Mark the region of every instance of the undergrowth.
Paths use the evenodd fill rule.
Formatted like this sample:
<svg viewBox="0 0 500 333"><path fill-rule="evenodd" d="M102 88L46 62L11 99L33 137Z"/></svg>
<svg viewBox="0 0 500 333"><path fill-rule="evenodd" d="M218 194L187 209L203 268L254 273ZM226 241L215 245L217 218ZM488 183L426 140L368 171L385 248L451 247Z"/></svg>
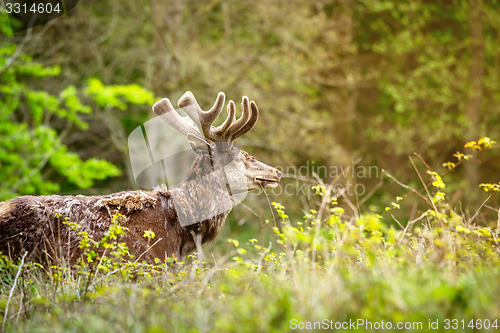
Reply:
<svg viewBox="0 0 500 333"><path fill-rule="evenodd" d="M283 204L272 202L277 217L274 243L260 244L255 238L244 242L228 238L227 255L205 261L194 253L184 262L164 261L151 264L131 256L125 244L119 238L128 231L121 224L123 216L116 214L109 230L101 240L94 240L84 232L79 234L84 255L74 268L64 264L47 267L34 263L14 262L3 255L0 259L0 305L5 331L66 331L85 332L108 331L161 332L280 332L301 329L313 330L343 328L349 331L392 331L398 323L403 323L401 331L430 331L429 325L437 324L432 331L496 331L500 323L500 288L499 221L491 225L478 225L475 220L459 212L449 204L442 175L430 169L422 176L423 190L418 192L428 204L428 208L399 226L389 223L390 211L399 208L400 196L379 213L356 210L350 215L338 204L338 193L334 193L331 186L320 184L313 187L318 207L308 210L300 220L291 220ZM444 163L445 168L452 169L469 156L457 152L459 161ZM483 139L475 145L482 149L492 148L494 142ZM480 184L485 191L496 191L496 184ZM75 232L79 232L79 225L71 221L65 221ZM144 235L154 245L154 233L146 231Z"/></svg>

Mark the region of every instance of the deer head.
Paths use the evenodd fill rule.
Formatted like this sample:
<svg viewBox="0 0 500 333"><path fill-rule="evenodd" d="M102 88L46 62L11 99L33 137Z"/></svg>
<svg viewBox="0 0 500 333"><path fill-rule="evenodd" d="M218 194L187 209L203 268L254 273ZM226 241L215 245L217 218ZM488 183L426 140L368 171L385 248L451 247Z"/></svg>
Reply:
<svg viewBox="0 0 500 333"><path fill-rule="evenodd" d="M226 183L231 185L230 192L235 193L262 188L276 188L281 177L280 171L257 160L246 152L233 145L234 140L251 130L258 120L259 112L255 102L249 100L245 95L242 99L242 116L237 120L235 116L236 110L235 104L232 100L228 103L227 110L228 116L220 126L214 128L213 124L221 112L225 101L225 94L220 91L212 108L207 111L201 109L192 93L188 91L178 100L178 105L188 116L181 116L173 107L169 99L165 98L154 104L153 108L154 112L162 117L168 124L186 135L192 150L196 152L199 157L195 162L187 178L200 176L198 172L207 172L207 168L196 166L210 165L208 172L221 171L221 175L226 178Z"/></svg>

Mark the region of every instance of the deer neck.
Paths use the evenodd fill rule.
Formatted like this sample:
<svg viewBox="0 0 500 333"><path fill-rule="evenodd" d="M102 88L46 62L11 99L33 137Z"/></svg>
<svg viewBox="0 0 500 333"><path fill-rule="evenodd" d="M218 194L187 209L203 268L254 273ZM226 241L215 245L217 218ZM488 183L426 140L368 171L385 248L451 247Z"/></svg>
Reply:
<svg viewBox="0 0 500 333"><path fill-rule="evenodd" d="M231 194L228 188L223 168L214 169L208 158L199 156L194 162L186 177L179 188L173 190L172 193L173 202L181 225L186 226L214 219L218 220L222 218L223 221L232 208L232 203Z"/></svg>

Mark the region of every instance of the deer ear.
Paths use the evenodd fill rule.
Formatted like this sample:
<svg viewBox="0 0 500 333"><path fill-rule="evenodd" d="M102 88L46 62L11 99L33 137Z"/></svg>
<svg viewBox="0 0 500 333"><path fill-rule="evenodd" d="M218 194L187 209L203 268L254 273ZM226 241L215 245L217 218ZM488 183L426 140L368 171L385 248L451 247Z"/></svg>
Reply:
<svg viewBox="0 0 500 333"><path fill-rule="evenodd" d="M209 154L210 148L210 144L202 138L190 133L187 134L188 143L193 151L198 155Z"/></svg>

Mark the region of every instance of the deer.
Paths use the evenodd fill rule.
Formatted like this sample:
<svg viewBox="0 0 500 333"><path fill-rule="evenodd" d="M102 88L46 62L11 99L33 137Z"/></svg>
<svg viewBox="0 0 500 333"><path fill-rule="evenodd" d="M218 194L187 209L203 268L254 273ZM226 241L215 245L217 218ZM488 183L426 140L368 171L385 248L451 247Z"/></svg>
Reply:
<svg viewBox="0 0 500 333"><path fill-rule="evenodd" d="M176 103L187 115L181 116L167 97L153 104L153 111L169 125L186 136L189 146L197 155L180 186L170 189L163 185L150 190L133 190L98 196L62 196L58 195L38 196L30 195L17 197L0 203L0 252L14 258L26 252L31 260L52 262L64 258L71 263L76 263L83 253L79 246L80 239L65 221L76 223L94 239L101 239L112 224L112 215L119 213L125 220L120 224L128 229L121 239L135 258L141 257L148 262L171 259L179 261L195 249L201 250L201 244L215 240L232 208L233 199L239 194L248 191L277 187L282 175L280 171L259 161L233 144L235 140L250 131L255 125L259 116L258 106L245 95L242 99L242 115L237 120L235 103L231 100L227 106L227 119L217 128L213 124L220 114L225 104L225 94L220 91L212 108L206 111L199 106L193 94L188 91ZM155 234L153 246L144 235L147 229Z"/></svg>

